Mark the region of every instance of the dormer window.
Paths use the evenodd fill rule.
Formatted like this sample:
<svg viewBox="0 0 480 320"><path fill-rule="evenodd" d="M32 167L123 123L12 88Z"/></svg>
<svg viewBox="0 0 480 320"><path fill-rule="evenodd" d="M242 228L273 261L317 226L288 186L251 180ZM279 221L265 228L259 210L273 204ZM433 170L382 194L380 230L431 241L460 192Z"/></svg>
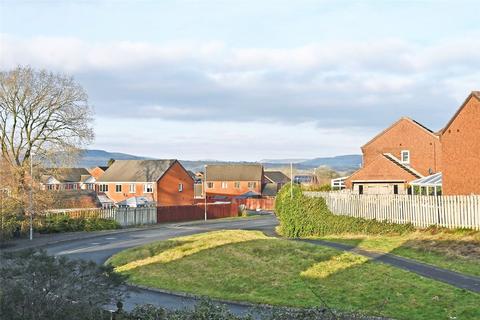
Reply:
<svg viewBox="0 0 480 320"><path fill-rule="evenodd" d="M410 164L410 151L408 150L402 150L401 153L401 162L405 164Z"/></svg>

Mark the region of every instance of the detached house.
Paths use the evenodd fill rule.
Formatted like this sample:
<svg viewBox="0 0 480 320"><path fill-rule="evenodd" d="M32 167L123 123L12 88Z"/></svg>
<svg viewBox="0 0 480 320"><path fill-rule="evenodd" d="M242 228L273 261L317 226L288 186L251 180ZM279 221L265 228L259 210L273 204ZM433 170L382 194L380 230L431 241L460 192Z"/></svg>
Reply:
<svg viewBox="0 0 480 320"><path fill-rule="evenodd" d="M408 183L412 181L441 171L442 163L442 149L439 136L419 123L407 117L403 117L369 141L362 147L363 159L362 168L355 172L345 180L346 187L360 194L405 194L409 192Z"/></svg>
<svg viewBox="0 0 480 320"><path fill-rule="evenodd" d="M54 190L58 191L71 190L94 190L96 181L94 177L92 177L87 169L83 168L51 168L53 169L48 169L42 172L40 179L42 189L47 190Z"/></svg>
<svg viewBox="0 0 480 320"><path fill-rule="evenodd" d="M264 171L262 164L229 164L227 165L210 165L206 166L206 171L204 177L206 185L206 193L214 195L237 196L247 194L256 195L260 196L262 192Z"/></svg>
<svg viewBox="0 0 480 320"><path fill-rule="evenodd" d="M193 204L194 196L194 182L191 176L185 168L176 160L117 160L97 179L97 192L116 203L123 205L153 202L158 206L173 205L189 205Z"/></svg>
<svg viewBox="0 0 480 320"><path fill-rule="evenodd" d="M441 132L442 154L442 182L443 194L448 195L468 195L473 194L480 195L480 91L473 91Z"/></svg>

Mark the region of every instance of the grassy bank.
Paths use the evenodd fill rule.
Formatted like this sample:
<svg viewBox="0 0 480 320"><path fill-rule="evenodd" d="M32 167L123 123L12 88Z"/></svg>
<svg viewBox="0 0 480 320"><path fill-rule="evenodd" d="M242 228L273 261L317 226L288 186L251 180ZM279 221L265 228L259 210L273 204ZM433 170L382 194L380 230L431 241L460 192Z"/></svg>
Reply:
<svg viewBox="0 0 480 320"><path fill-rule="evenodd" d="M131 283L172 290L188 292L218 298L299 307L326 306L338 310L405 319L446 319L454 317L458 319L473 319L480 318L478 303L480 295L457 289L445 284L421 277L417 275L379 263L369 261L360 256L310 244L271 238L255 231L218 231L199 235L177 238L127 250L115 255L107 262L115 266L117 271L130 276Z"/></svg>

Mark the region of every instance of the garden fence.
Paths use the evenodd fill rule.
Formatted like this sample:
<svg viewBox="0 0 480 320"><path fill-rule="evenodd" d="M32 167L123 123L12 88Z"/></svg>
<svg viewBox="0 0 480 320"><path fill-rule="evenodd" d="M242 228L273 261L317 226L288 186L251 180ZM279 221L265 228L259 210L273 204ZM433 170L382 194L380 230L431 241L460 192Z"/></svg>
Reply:
<svg viewBox="0 0 480 320"><path fill-rule="evenodd" d="M348 193L334 192L304 192L305 195L311 197L321 197L325 199L327 205L331 212L335 214L389 222L403 224L410 223L417 227L428 227L434 225L449 228L464 228L480 230L480 196L476 195L462 196L432 196L410 195L361 195Z"/></svg>
<svg viewBox="0 0 480 320"><path fill-rule="evenodd" d="M124 208L118 207L104 209L99 208L85 209L67 209L51 210L46 213L45 216L58 215L67 215L72 218L95 218L111 219L116 221L123 227L127 226L151 224L157 224L157 211L156 207L142 207L134 208L128 207Z"/></svg>

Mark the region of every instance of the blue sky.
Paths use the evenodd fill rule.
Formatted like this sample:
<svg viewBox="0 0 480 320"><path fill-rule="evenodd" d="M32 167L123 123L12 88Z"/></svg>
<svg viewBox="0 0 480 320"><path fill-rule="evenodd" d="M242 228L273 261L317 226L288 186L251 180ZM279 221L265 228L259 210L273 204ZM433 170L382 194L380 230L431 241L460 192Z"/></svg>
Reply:
<svg viewBox="0 0 480 320"><path fill-rule="evenodd" d="M452 115L469 92L480 88L479 1L124 1L3 1L0 6L1 49L0 67L7 69L23 64L70 74L86 88L96 113L96 141L91 147L158 157L188 159L259 160L263 158L304 158L360 152L359 147L377 132L401 116L410 116L434 130L439 130Z"/></svg>

